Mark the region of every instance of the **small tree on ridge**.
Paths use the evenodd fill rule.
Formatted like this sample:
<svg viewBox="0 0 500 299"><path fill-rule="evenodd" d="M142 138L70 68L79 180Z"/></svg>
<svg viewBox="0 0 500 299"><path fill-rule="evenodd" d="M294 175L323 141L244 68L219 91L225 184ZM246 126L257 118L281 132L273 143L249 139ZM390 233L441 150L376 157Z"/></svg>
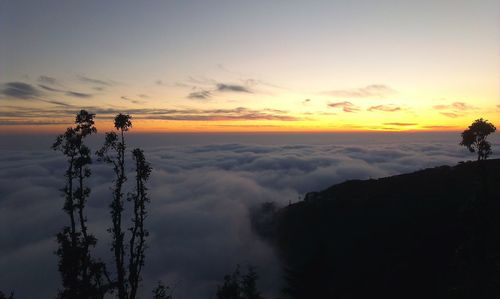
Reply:
<svg viewBox="0 0 500 299"><path fill-rule="evenodd" d="M477 152L478 157L477 160L485 160L492 154L491 147L491 143L486 140L487 136L492 133L496 131L496 127L493 124L482 118L476 120L465 130L461 133L462 139L460 145L464 146L472 153Z"/></svg>

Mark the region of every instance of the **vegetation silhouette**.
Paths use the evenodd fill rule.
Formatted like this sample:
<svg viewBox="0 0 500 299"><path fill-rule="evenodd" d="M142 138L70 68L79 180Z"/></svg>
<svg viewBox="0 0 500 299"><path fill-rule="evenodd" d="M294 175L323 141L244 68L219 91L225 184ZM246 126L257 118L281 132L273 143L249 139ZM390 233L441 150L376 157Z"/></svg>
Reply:
<svg viewBox="0 0 500 299"><path fill-rule="evenodd" d="M219 299L264 299L261 294L257 288L257 284L258 276L254 268L249 265L247 269L247 273L242 276L238 265L232 274L225 275L223 284L217 287L216 298Z"/></svg>
<svg viewBox="0 0 500 299"><path fill-rule="evenodd" d="M453 167L445 166L374 180L350 180L323 190L306 194L303 201L279 209L274 203L265 203L252 215L251 222L253 227L261 236L274 244L283 264L285 284L282 294L287 298L299 299L308 298L500 298L500 189L494 187L500 179L500 159L486 160L491 154L491 145L485 138L497 129L483 118L477 120L462 133L461 145L478 154L477 162L465 162ZM126 192L127 175L125 134L132 126L131 116L119 113L114 120L116 132L106 132L104 145L96 152L99 160L112 165L115 176L110 207L113 264L116 278L112 278L105 263L93 256L92 251L98 240L88 231L86 207L91 191L87 183L91 173L91 151L84 142L86 137L97 132L94 126L94 115L82 109L76 116L75 126L58 136L52 148L62 153L66 158L65 186L62 190L65 200L63 209L68 216L68 223L57 236L59 264L62 282L57 298L104 298L114 294L120 299L136 299L141 279L142 268L145 264L148 232L145 227L149 201L147 185L152 169L140 148L131 151L135 169L135 179L132 191ZM257 287L258 275L253 267L248 267L246 274L242 274L238 265L234 272L225 276L215 293L217 299L264 299ZM172 299L172 290L160 283L152 292L154 299ZM126 211L132 215L130 226L124 227ZM8 297L0 291L0 298L13 299L13 293Z"/></svg>
<svg viewBox="0 0 500 299"><path fill-rule="evenodd" d="M120 139L115 132L106 133L104 146L97 152L98 159L113 165L115 175L113 197L110 207L112 226L109 230L112 234L112 243L111 248L113 252L117 279L112 279L107 270L106 264L91 256L91 249L97 245L97 239L88 232L85 206L92 190L85 184L91 173L89 166L92 162L90 148L84 144L84 138L98 131L94 126L94 115L82 109L76 116L75 127L67 129L65 133L58 136L52 148L62 153L66 158L68 167L65 173L66 183L62 190L65 197L64 210L69 215L69 225L64 227L57 237L59 247L56 252L59 257L59 269L62 279L62 288L58 294L58 298L103 298L117 290L118 299L137 299L142 269L145 263L148 232L145 225L149 200L146 185L152 170L150 163L146 161L143 150L137 148L132 151L132 157L135 164L135 187L132 192L128 192L126 199L132 203L131 215L132 213L131 226L127 228L131 235L128 244L128 252L126 252L125 233L122 227L122 215L125 209L124 185L127 179L125 169L126 147L124 133L132 127L130 115L118 114L115 118L115 128L120 132ZM162 294L165 287L160 283L156 289L155 298L172 298Z"/></svg>
<svg viewBox="0 0 500 299"><path fill-rule="evenodd" d="M160 281L159 281L157 286L153 291L153 299L172 299L172 292L168 286L162 285L164 284Z"/></svg>
<svg viewBox="0 0 500 299"><path fill-rule="evenodd" d="M477 158L478 161L482 160L486 160L491 154L491 143L486 140L487 136L496 131L496 128L493 124L482 118L476 120L465 130L461 133L462 139L460 145L464 146L472 153L477 152L478 157Z"/></svg>
<svg viewBox="0 0 500 299"><path fill-rule="evenodd" d="M491 147L485 137L495 131L494 126L480 118L461 135L476 136L469 145L480 154L477 162L462 162L453 167L443 166L411 173L373 180L353 180L332 186L322 191L307 193L303 201L278 209L271 203L266 203L252 215L252 227L264 238L273 244L282 262L285 281L283 294L287 298L500 298L500 190L497 186L500 179L500 159L486 160L491 153Z"/></svg>
<svg viewBox="0 0 500 299"><path fill-rule="evenodd" d="M70 225L63 228L57 236L59 247L56 252L59 257L59 270L61 274L63 285L57 298L103 298L105 294L111 285L104 263L91 257L90 249L95 247L97 240L93 235L88 233L85 212L85 206L91 190L85 185L85 181L91 176L91 171L88 165L92 163L89 149L84 143L84 139L89 135L98 132L94 126L94 115L82 109L76 116L74 128L68 128L65 133L58 136L52 148L60 152L67 158L66 183L62 190L65 196L64 211L69 215Z"/></svg>
<svg viewBox="0 0 500 299"><path fill-rule="evenodd" d="M0 299L14 299L14 293L12 292L8 295L10 296L5 295L1 290L0 293Z"/></svg>

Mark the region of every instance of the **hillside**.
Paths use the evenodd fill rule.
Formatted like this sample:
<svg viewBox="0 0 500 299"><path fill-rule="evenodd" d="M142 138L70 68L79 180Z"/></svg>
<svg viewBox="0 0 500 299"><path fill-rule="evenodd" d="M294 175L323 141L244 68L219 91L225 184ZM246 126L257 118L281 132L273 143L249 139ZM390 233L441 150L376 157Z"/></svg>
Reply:
<svg viewBox="0 0 500 299"><path fill-rule="evenodd" d="M286 272L287 290L292 298L500 298L500 180L500 158L481 163L473 162L463 163L453 167L445 166L380 179L347 181L318 192L309 193L305 200L276 211L265 221L254 221L256 229L273 242L276 247Z"/></svg>

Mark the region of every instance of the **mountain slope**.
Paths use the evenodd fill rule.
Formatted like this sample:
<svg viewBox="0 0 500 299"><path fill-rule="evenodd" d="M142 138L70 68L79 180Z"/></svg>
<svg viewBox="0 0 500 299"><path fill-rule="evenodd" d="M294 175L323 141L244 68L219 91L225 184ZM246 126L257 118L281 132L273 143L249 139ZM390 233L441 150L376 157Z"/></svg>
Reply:
<svg viewBox="0 0 500 299"><path fill-rule="evenodd" d="M277 248L286 271L287 289L292 298L500 298L500 181L500 159L481 162L464 163L453 167L445 166L375 180L349 181L333 186L323 191L308 194L304 201L291 205L278 211L272 221L272 228L267 230Z"/></svg>

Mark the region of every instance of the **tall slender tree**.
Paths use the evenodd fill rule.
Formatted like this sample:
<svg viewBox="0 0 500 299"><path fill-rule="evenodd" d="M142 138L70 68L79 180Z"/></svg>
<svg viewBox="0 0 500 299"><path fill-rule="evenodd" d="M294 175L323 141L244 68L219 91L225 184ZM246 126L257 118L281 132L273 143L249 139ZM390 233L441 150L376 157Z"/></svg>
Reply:
<svg viewBox="0 0 500 299"><path fill-rule="evenodd" d="M146 238L149 232L145 229L144 224L147 214L146 205L149 201L147 194L147 188L145 184L149 178L152 169L150 165L146 160L143 151L137 147L132 152L136 165L136 183L135 192L130 194L128 199L134 203L134 215L132 220L133 224L129 229L131 232L131 236L129 244L129 276L128 278L130 286L130 299L134 299L136 298L141 275L141 271L145 261Z"/></svg>
<svg viewBox="0 0 500 299"><path fill-rule="evenodd" d="M132 220L132 226L127 229L130 231L130 238L127 244L125 241L125 232L123 229L123 215L125 208L124 184L127 180L125 165L125 156L126 152L125 133L132 127L131 116L124 114L119 114L115 117L114 124L116 129L119 133L113 132L106 133L106 137L104 145L97 153L99 159L113 165L115 175L113 195L113 199L111 205L112 227L109 229L112 234L112 248L117 275L116 284L119 299L136 299L141 278L141 273L145 260L146 239L148 233L144 226L144 224L147 214L146 205L149 201L147 194L146 183L151 172L151 165L146 161L142 149L134 149L132 152L135 163L136 180L135 181L135 191L128 194L127 199L133 203ZM125 246L128 245L128 255Z"/></svg>
<svg viewBox="0 0 500 299"><path fill-rule="evenodd" d="M109 283L104 280L107 276L104 264L93 259L90 254L90 248L96 245L97 239L87 231L85 211L85 205L91 189L85 186L85 180L92 175L88 166L91 162L90 150L84 143L84 139L89 135L97 131L94 126L94 115L82 109L76 116L75 128L68 128L64 134L58 136L52 148L62 152L67 158L68 167L65 174L66 180L65 186L62 190L65 196L64 211L69 215L70 225L65 227L57 236L59 247L56 252L59 257L59 270L62 276L63 288L58 294L58 298L103 298Z"/></svg>

